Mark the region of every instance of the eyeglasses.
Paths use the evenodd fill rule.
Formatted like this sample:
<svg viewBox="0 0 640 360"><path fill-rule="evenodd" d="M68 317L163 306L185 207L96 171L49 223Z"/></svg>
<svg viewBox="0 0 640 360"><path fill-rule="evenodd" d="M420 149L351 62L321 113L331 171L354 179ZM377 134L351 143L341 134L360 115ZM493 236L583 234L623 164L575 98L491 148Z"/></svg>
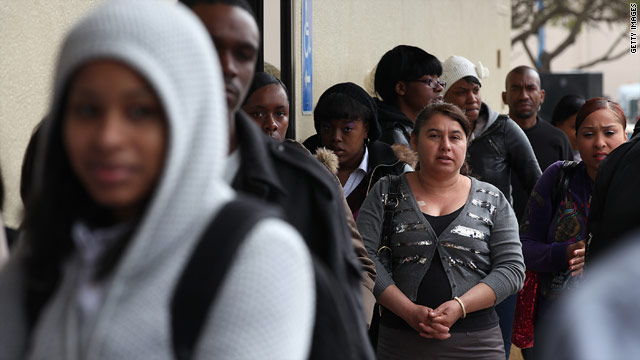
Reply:
<svg viewBox="0 0 640 360"><path fill-rule="evenodd" d="M412 80L415 82L420 82L424 83L428 86L433 89L435 89L439 86L442 86L442 88L446 88L446 82L442 81L438 80L440 79L426 78L428 79L422 79Z"/></svg>

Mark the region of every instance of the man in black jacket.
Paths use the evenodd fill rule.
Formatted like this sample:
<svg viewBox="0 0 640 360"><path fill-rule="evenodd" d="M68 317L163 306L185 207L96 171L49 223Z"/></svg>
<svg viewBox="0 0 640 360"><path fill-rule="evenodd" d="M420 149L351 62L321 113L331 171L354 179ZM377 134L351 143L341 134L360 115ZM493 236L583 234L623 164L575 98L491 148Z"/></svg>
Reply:
<svg viewBox="0 0 640 360"><path fill-rule="evenodd" d="M317 307L311 358L373 358L373 352L368 342L360 285L362 267L356 257L341 189L333 175L306 151L297 145L286 142L280 143L264 135L252 120L239 109L251 83L258 55L260 34L250 6L243 0L182 0L201 20L211 35L219 57L225 81L230 122L230 154L228 164L227 179L237 191L253 195L280 206L284 211L285 219L301 233L315 260ZM330 331L344 335L342 339L331 338ZM337 323L331 323L339 316L343 318Z"/></svg>

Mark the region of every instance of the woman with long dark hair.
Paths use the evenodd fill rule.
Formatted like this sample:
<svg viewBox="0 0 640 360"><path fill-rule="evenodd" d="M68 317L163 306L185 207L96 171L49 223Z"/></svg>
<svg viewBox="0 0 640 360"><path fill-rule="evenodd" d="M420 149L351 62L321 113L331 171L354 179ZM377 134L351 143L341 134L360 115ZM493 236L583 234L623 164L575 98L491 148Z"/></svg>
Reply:
<svg viewBox="0 0 640 360"><path fill-rule="evenodd" d="M553 304L578 283L584 266L586 241L588 237L587 222L596 174L601 163L611 152L626 141L626 117L618 104L604 98L593 98L585 102L578 112L575 120L576 143L582 158L580 162L556 162L547 168L535 186L531 194L520 231L524 257L527 269L536 272L538 276L536 293L528 292L520 294L519 305L524 309L535 309L535 313L529 314L528 331L519 330L531 337L534 350L524 351L525 357L530 358L535 350L535 324L548 319Z"/></svg>

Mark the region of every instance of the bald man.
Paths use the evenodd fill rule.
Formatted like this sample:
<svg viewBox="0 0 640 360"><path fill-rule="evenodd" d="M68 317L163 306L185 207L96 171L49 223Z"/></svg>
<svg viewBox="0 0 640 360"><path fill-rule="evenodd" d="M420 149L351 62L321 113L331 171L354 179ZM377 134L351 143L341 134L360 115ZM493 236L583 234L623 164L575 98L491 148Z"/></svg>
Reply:
<svg viewBox="0 0 640 360"><path fill-rule="evenodd" d="M559 160L573 160L573 155L570 143L565 133L539 117L538 113L545 97L545 92L541 87L540 77L536 70L527 66L519 66L510 71L506 77L505 90L502 94L502 99L509 107L509 117L515 121L525 133L535 153L540 168L543 172L549 165ZM513 199L513 206L519 220L521 221L529 196L516 177L512 177Z"/></svg>

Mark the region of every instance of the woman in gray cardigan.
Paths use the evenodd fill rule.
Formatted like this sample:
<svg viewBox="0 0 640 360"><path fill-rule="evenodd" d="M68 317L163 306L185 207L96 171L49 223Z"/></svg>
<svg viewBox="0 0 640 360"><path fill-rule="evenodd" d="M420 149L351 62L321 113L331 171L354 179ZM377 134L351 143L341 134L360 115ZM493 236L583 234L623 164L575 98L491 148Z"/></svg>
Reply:
<svg viewBox="0 0 640 360"><path fill-rule="evenodd" d="M37 153L32 197L27 205L24 232L12 257L0 274L0 359L173 359L170 306L176 285L190 255L206 229L227 202L235 196L223 177L228 149L227 117L222 74L209 36L199 20L182 5L165 1L143 0L114 0L105 2L73 28L65 40L58 60L50 116L43 125L41 153ZM192 359L306 359L311 341L315 299L311 258L299 234L280 219L268 218L255 222L239 245L205 320L192 354Z"/></svg>
<svg viewBox="0 0 640 360"><path fill-rule="evenodd" d="M390 229L389 246L392 252L392 274L384 270L378 254L384 217L384 199L389 190L390 178L382 178L371 191L363 204L357 222L368 252L376 264L378 275L374 291L378 301L384 308L379 333L377 353L380 359L442 358L504 359L504 346L494 306L508 296L520 290L524 280L524 266L516 218L508 201L496 187L462 174L470 131L468 120L458 107L444 103L429 106L420 113L411 137L412 146L418 152L419 164L417 172L401 175L399 186L399 200Z"/></svg>

